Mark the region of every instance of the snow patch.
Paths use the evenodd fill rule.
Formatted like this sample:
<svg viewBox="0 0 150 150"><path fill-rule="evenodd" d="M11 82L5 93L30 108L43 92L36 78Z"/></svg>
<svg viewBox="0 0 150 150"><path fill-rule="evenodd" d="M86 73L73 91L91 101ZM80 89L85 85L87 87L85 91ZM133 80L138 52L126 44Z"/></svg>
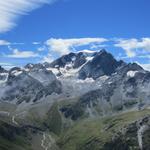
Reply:
<svg viewBox="0 0 150 150"><path fill-rule="evenodd" d="M12 70L12 74L15 76L17 76L21 74L23 72L21 71L14 70L13 72Z"/></svg>
<svg viewBox="0 0 150 150"><path fill-rule="evenodd" d="M98 78L102 81L103 81L107 80L109 77L110 76L105 75Z"/></svg>
<svg viewBox="0 0 150 150"><path fill-rule="evenodd" d="M46 68L47 71L51 71L56 75L60 73L58 69L56 68Z"/></svg>
<svg viewBox="0 0 150 150"><path fill-rule="evenodd" d="M9 74L7 73L0 73L0 76L7 76Z"/></svg>
<svg viewBox="0 0 150 150"><path fill-rule="evenodd" d="M87 50L83 50L78 52L89 53L95 53L97 51Z"/></svg>
<svg viewBox="0 0 150 150"><path fill-rule="evenodd" d="M74 57L71 58L73 62L74 61L76 60L76 59L75 55Z"/></svg>
<svg viewBox="0 0 150 150"><path fill-rule="evenodd" d="M18 122L15 121L15 116L12 116L12 122L16 125L18 125Z"/></svg>
<svg viewBox="0 0 150 150"><path fill-rule="evenodd" d="M30 66L32 69L33 65L34 64L29 64L29 68Z"/></svg>
<svg viewBox="0 0 150 150"><path fill-rule="evenodd" d="M128 77L134 77L135 75L138 71L128 71L127 74Z"/></svg>
<svg viewBox="0 0 150 150"><path fill-rule="evenodd" d="M86 59L87 61L91 61L94 57L87 57Z"/></svg>
<svg viewBox="0 0 150 150"><path fill-rule="evenodd" d="M92 78L86 78L85 80L81 80L79 79L75 82L80 83L93 83L94 81L94 79Z"/></svg>
<svg viewBox="0 0 150 150"><path fill-rule="evenodd" d="M71 63L67 63L65 67L66 69L70 69L73 68L73 64Z"/></svg>
<svg viewBox="0 0 150 150"><path fill-rule="evenodd" d="M29 72L31 70L27 68L23 68L24 71Z"/></svg>

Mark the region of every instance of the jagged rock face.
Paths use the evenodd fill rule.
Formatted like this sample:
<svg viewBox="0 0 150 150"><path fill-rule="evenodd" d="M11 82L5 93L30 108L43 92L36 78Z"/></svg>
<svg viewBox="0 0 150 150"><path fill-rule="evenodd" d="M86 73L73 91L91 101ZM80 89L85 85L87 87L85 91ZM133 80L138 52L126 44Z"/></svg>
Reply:
<svg viewBox="0 0 150 150"><path fill-rule="evenodd" d="M142 67L135 63L131 63L127 64L124 63L124 64L117 68L116 70L117 74L118 74L122 76L126 76L127 72L130 71L137 71L135 72L140 71L144 71L144 69Z"/></svg>
<svg viewBox="0 0 150 150"><path fill-rule="evenodd" d="M75 58L73 68L78 68L83 65L86 61L86 55L83 53L81 52L76 55L76 60Z"/></svg>
<svg viewBox="0 0 150 150"><path fill-rule="evenodd" d="M24 101L28 102L33 101L35 101L36 97L38 93L44 91L44 88L41 83L36 80L27 74L25 73L23 73L15 77L12 77L11 74L8 78L8 83L7 81L5 88L4 86L2 90L3 92L3 96L2 94L1 100L6 101L16 101L18 103L22 103Z"/></svg>
<svg viewBox="0 0 150 150"><path fill-rule="evenodd" d="M130 64L122 66L118 71L107 79L100 88L96 90L90 91L79 98L76 103L66 107L63 107L61 110L67 118L70 117L74 120L76 120L81 117L89 115L92 116L96 116L98 115L103 116L111 114L117 112L128 110L133 108L138 109L142 109L150 104L149 97L150 99L150 73L146 71L144 71L141 67L136 64L132 63L134 64Z"/></svg>
<svg viewBox="0 0 150 150"><path fill-rule="evenodd" d="M78 69L78 78L81 79L91 78L96 79L100 77L105 75L109 76L116 71L116 69L126 63L122 62L124 61L119 61L115 60L113 56L109 53L104 50L102 50L98 52L90 51L82 51L78 53L70 53L61 57L49 64L50 63L44 63L44 66L47 68L55 68L59 71L61 72L62 70L68 73L70 73L69 70ZM60 76L63 75L65 76L64 72L60 74Z"/></svg>
<svg viewBox="0 0 150 150"><path fill-rule="evenodd" d="M29 99L26 101L36 101L46 96L50 95L54 92L60 95L63 88L64 96L69 94L69 96L76 95L80 96L77 106L72 106L75 107L79 106L85 111L91 111L90 109L92 108L92 113L96 114L95 107L98 107L98 114L102 115L108 112L113 114L113 111L118 111L123 110L135 106L140 108L144 106L149 103L150 93L149 95L150 83L150 73L146 71L141 67L135 63L131 64L127 64L122 61L115 60L113 56L109 53L104 50L98 52L86 52L72 53L63 56L50 64L30 64L26 65L23 69L17 67L13 68L9 71L9 75L6 79L7 79L6 86L7 86L6 91L2 87L1 93L1 97L5 100L9 99L17 101L18 97L21 97L22 102L22 95L28 97L23 99ZM94 78L86 84L88 84L92 86L83 87L86 89L81 89L80 85L83 85L86 80L82 81L76 78L71 78L64 75L64 79L60 78L59 77L59 81L54 74L50 69L54 67L61 71L62 70L58 68L64 67L63 69L70 66L67 64L71 64L72 69L70 70L74 73L75 72L71 70L77 70L79 74L79 79ZM106 75L108 79L102 82L100 86L98 85L99 83L100 77ZM72 90L75 93L80 89L85 92L79 92L71 95ZM69 83L76 85L76 82L78 82L77 86L68 85ZM4 95L2 96L6 92L9 96ZM16 96L16 92L21 94L17 95ZM64 85L62 89L62 84L68 84ZM20 89L24 91L22 93ZM70 91L70 94L66 93ZM64 90L69 90L65 92ZM76 91L76 87L78 88ZM12 94L8 94L9 92Z"/></svg>
<svg viewBox="0 0 150 150"><path fill-rule="evenodd" d="M15 67L16 68L12 68L9 72L8 78L5 84L1 88L0 97L1 95L0 100L5 101L14 102L18 104L19 104L23 102L34 102L40 100L40 99L52 94L52 93L56 93L60 94L61 92L61 84L56 78L54 74L50 71L39 69L38 71L37 67L28 72L25 71L19 68Z"/></svg>
<svg viewBox="0 0 150 150"><path fill-rule="evenodd" d="M39 81L44 85L48 85L52 83L53 81L57 80L56 77L52 72L53 71L49 71L44 68L45 69L31 69L33 70L29 71L29 75L33 77L35 79Z"/></svg>
<svg viewBox="0 0 150 150"><path fill-rule="evenodd" d="M51 63L46 65L46 67L59 68L63 68L67 66L69 64L71 64L71 67L74 68L78 68L87 62L87 58L90 57L94 56L97 52L90 53L86 52L80 52L78 53L70 53L59 58Z"/></svg>
<svg viewBox="0 0 150 150"><path fill-rule="evenodd" d="M18 67L15 67L9 70L8 82L9 80L11 83L11 80L21 74L25 73L22 69Z"/></svg>
<svg viewBox="0 0 150 150"><path fill-rule="evenodd" d="M86 79L87 77L90 78L96 79L101 76L106 75L110 75L116 71L117 67L119 67L122 63L123 62L119 62L113 58L113 56L109 53L108 53L104 50L101 51L95 55L93 59L84 65L79 72L79 78L82 79Z"/></svg>
<svg viewBox="0 0 150 150"><path fill-rule="evenodd" d="M44 68L43 64L38 63L40 64L30 64L32 63L28 64L23 68L27 69L27 71L34 70L44 69Z"/></svg>
<svg viewBox="0 0 150 150"><path fill-rule="evenodd" d="M67 55L65 55L63 56L54 61L50 64L49 63L49 67L56 68L60 68L63 67L61 68L66 67L64 66L68 63L72 63L71 62L75 60L73 59L77 56L76 55L75 53L71 53Z"/></svg>
<svg viewBox="0 0 150 150"><path fill-rule="evenodd" d="M45 92L45 96L51 95L53 92L59 94L60 94L62 90L62 86L60 81L58 81L56 77L53 73L54 72L46 70L46 68L40 65L41 66L34 66L28 73L29 75L41 83L42 83L43 87L44 85Z"/></svg>

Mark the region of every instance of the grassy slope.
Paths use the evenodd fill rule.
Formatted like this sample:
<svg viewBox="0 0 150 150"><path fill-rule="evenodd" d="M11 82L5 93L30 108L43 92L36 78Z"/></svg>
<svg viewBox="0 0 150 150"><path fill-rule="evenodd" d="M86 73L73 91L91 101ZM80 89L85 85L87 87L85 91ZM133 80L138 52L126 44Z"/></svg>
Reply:
<svg viewBox="0 0 150 150"><path fill-rule="evenodd" d="M54 134L59 135L61 133L62 125L62 121L60 113L58 110L59 108L57 107L59 107L57 103L54 103L54 104L50 109L47 114L47 116L45 120L45 124L46 126L49 130L51 132L56 133Z"/></svg>
<svg viewBox="0 0 150 150"><path fill-rule="evenodd" d="M39 127L40 126L44 129L48 128L50 132L52 132L56 135L57 144L59 145L60 149L61 150L98 150L102 149L103 145L111 140L114 133L118 132L118 130L127 125L145 116L146 115L150 114L150 110L144 110L132 112L129 112L109 117L101 118L85 119L81 118L77 121L73 123L73 126L65 128L64 127L64 123L68 123L68 119L64 120L64 118L60 112L59 113L59 109L62 104L55 103L49 110L47 114L46 113L46 117L41 120L41 118L38 118L38 114L36 117L36 112L34 115L30 115L34 118L30 118L33 122L37 122L34 124ZM11 146L11 150L31 150L31 145L32 141L28 140L32 137L31 132L26 135L30 137L28 137L20 135L16 135L13 141L8 139L1 136L0 137L0 150L9 150ZM8 129L8 126L3 125L1 119L0 121L0 125L1 131L0 129L1 132L3 128L5 135ZM11 130L13 125L8 123L8 121L6 121L9 125ZM15 131L12 128L13 132ZM34 141L37 141L37 137L36 140ZM41 138L40 141L38 142L41 142Z"/></svg>
<svg viewBox="0 0 150 150"><path fill-rule="evenodd" d="M30 145L30 143L26 133L23 129L12 126L12 125L2 121L0 121L0 150L10 150L8 149L15 150L31 150Z"/></svg>
<svg viewBox="0 0 150 150"><path fill-rule="evenodd" d="M101 119L95 119L80 121L77 123L71 128L66 132L65 130L64 134L63 132L58 141L58 143L59 145L61 150L89 150L93 149L94 150L98 150L102 149L103 145L107 142L111 140L114 133L118 132L121 128L145 116L146 115L150 114L150 110L141 110L143 111L134 112L130 112L114 116Z"/></svg>

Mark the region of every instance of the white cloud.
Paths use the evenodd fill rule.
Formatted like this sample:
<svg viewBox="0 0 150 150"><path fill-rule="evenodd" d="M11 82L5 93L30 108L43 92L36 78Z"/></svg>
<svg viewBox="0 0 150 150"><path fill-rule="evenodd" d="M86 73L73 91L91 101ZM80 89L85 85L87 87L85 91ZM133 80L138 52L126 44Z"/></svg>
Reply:
<svg viewBox="0 0 150 150"><path fill-rule="evenodd" d="M12 42L12 43L8 41L4 40L0 40L0 46L4 46L17 45L22 45L26 43L24 43Z"/></svg>
<svg viewBox="0 0 150 150"><path fill-rule="evenodd" d="M16 58L26 58L35 57L39 57L39 54L36 53L32 51L20 51L17 49L12 49L13 53L9 55L6 56L5 54L5 57Z"/></svg>
<svg viewBox="0 0 150 150"><path fill-rule="evenodd" d="M148 52L149 54L150 50L150 38L146 38L138 39L132 38L134 39L122 39L118 40L118 43L114 45L116 46L114 47L120 47L124 49L128 57L134 57L138 55L139 54L147 53Z"/></svg>
<svg viewBox="0 0 150 150"><path fill-rule="evenodd" d="M95 44L99 44L107 41L107 39L103 38L85 38L69 39L56 39L52 38L48 40L47 39L46 44L49 48L50 52L52 51L57 53L61 55L69 53L72 49L73 50L77 47L81 46L85 46L91 44L93 45L95 42Z"/></svg>
<svg viewBox="0 0 150 150"><path fill-rule="evenodd" d="M9 69L15 67L15 65L10 63L0 62L0 66L1 66L6 69Z"/></svg>
<svg viewBox="0 0 150 150"><path fill-rule="evenodd" d="M137 63L146 70L149 71L150 71L150 64L144 64L137 62L135 63Z"/></svg>
<svg viewBox="0 0 150 150"><path fill-rule="evenodd" d="M41 42L32 42L33 45L37 45L41 44Z"/></svg>
<svg viewBox="0 0 150 150"><path fill-rule="evenodd" d="M9 42L5 40L0 40L0 46L5 46L10 45L10 42Z"/></svg>
<svg viewBox="0 0 150 150"><path fill-rule="evenodd" d="M21 42L23 43L13 42L15 43L10 43L10 45L24 45L26 43Z"/></svg>
<svg viewBox="0 0 150 150"><path fill-rule="evenodd" d="M46 50L46 46L45 45L40 47L37 49L39 52L45 51L43 50Z"/></svg>
<svg viewBox="0 0 150 150"><path fill-rule="evenodd" d="M52 3L52 2L56 0L0 0L0 33L9 31L10 30L14 27L16 26L16 21L20 16L28 14L29 12L43 5L44 4Z"/></svg>
<svg viewBox="0 0 150 150"><path fill-rule="evenodd" d="M109 45L103 44L92 44L90 48L93 49L100 49L105 48Z"/></svg>

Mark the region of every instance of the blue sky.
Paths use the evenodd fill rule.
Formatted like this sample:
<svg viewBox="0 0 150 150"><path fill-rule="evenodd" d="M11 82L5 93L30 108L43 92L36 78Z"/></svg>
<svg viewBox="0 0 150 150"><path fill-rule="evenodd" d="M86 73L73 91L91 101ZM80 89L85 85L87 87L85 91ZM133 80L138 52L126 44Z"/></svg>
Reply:
<svg viewBox="0 0 150 150"><path fill-rule="evenodd" d="M9 0L4 1L0 0L0 22L0 65L8 67L17 65L22 66L28 63L35 63L47 61L51 61L56 58L71 51L76 51L86 49L95 50L99 50L103 48L107 49L110 52L118 59L123 59L126 61L136 61L145 67L150 68L150 29L149 31L150 23L149 15L150 13L150 0L39 0L38 2L35 0L22 0L22 4L15 0L11 4Z"/></svg>

